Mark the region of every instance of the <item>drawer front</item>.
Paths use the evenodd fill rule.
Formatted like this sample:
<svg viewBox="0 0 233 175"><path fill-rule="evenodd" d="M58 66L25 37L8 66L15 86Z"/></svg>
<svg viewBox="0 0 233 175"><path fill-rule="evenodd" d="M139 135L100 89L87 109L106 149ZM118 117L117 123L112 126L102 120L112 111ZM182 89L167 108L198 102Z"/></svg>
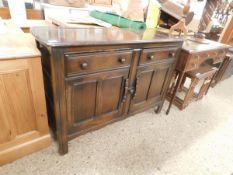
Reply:
<svg viewBox="0 0 233 175"><path fill-rule="evenodd" d="M111 70L115 68L128 67L130 66L132 57L132 51L128 50L130 51L122 51L102 52L91 53L75 54L66 54L65 57L65 63L66 75L79 74L102 71L103 70Z"/></svg>
<svg viewBox="0 0 233 175"><path fill-rule="evenodd" d="M144 64L157 61L169 58L175 57L176 53L176 52L178 48L174 47L170 48L149 48L143 49L140 59L140 63L138 64Z"/></svg>
<svg viewBox="0 0 233 175"><path fill-rule="evenodd" d="M188 63L185 69L187 71L193 70L198 68L199 66L205 62L210 59L212 59L214 64L217 63L219 63L223 61L226 54L225 50L220 50L218 51L211 51L203 53L201 53L193 55L188 59Z"/></svg>

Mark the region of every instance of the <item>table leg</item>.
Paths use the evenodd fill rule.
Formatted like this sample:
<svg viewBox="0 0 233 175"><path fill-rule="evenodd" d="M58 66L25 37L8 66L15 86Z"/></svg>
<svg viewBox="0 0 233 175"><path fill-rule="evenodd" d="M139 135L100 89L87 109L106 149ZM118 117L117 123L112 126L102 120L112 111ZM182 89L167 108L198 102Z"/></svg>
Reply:
<svg viewBox="0 0 233 175"><path fill-rule="evenodd" d="M177 92L180 86L183 79L185 73L183 72L178 72L178 79L176 83L175 87L170 100L169 106L166 113L168 115L170 111L172 104L175 98Z"/></svg>

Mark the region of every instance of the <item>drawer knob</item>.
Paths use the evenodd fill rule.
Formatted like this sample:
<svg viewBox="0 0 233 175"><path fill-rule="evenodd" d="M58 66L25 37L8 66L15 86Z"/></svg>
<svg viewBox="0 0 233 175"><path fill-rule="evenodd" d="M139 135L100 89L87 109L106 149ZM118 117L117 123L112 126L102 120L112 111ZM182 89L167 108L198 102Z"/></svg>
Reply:
<svg viewBox="0 0 233 175"><path fill-rule="evenodd" d="M154 60L154 55L151 55L147 57L149 58L147 59Z"/></svg>
<svg viewBox="0 0 233 175"><path fill-rule="evenodd" d="M170 52L169 55L170 57L174 57L175 56L175 52Z"/></svg>
<svg viewBox="0 0 233 175"><path fill-rule="evenodd" d="M87 63L82 63L81 66L82 69L86 69L88 65Z"/></svg>
<svg viewBox="0 0 233 175"><path fill-rule="evenodd" d="M119 62L123 64L124 62L125 64L126 60L125 58L121 58L120 57Z"/></svg>

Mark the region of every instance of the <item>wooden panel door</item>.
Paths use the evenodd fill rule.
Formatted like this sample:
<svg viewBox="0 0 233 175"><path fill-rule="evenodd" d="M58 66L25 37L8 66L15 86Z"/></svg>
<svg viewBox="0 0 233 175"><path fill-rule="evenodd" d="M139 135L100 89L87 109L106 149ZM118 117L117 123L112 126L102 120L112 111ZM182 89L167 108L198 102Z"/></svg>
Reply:
<svg viewBox="0 0 233 175"><path fill-rule="evenodd" d="M84 76L78 77L73 79L69 79L66 83L67 119L68 123L68 134L70 134L99 125L104 124L118 117L122 114L124 102L126 97L128 80L129 69L119 70L106 72L95 74L91 74Z"/></svg>
<svg viewBox="0 0 233 175"><path fill-rule="evenodd" d="M23 59L4 61L0 61L0 126L1 130L0 135L0 165L6 163L47 146L50 144L50 137L48 133L48 126L45 102L41 67L40 58L34 58L32 59Z"/></svg>
<svg viewBox="0 0 233 175"><path fill-rule="evenodd" d="M154 64L141 67L138 68L138 71L136 76L135 85L135 90L133 95L132 98L130 106L130 112L134 112L139 111L143 109L149 108L163 101L164 93L165 92L166 92L169 81L173 68L174 60L171 60L166 62L158 64Z"/></svg>

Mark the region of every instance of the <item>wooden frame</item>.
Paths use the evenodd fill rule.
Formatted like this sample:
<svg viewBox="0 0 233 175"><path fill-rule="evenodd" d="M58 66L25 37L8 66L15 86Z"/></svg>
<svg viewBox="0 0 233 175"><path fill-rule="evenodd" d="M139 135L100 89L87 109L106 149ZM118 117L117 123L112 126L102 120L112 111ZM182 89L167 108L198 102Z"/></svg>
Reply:
<svg viewBox="0 0 233 175"><path fill-rule="evenodd" d="M112 6L113 0L90 0L90 4L97 5L108 6Z"/></svg>

